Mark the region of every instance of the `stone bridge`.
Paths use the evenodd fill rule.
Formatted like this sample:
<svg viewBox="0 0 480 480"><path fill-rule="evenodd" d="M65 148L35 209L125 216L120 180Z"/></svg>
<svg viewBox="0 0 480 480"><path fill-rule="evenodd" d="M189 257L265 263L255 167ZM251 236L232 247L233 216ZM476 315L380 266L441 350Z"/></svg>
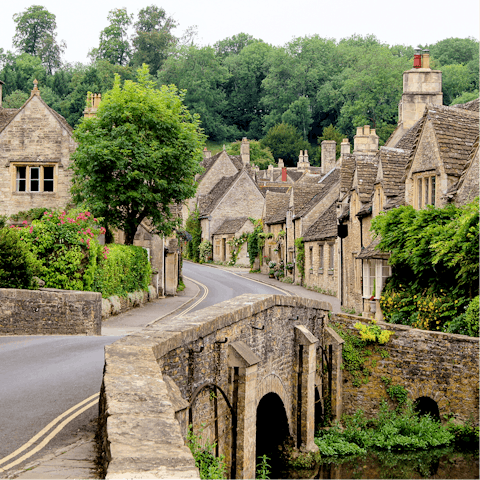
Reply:
<svg viewBox="0 0 480 480"><path fill-rule="evenodd" d="M440 414L454 412L461 420L473 413L478 423L478 338L422 332L404 326L388 325L396 333L384 348L389 354L374 353L376 368L370 375L370 381L358 387L341 367L343 339L330 327L351 329L356 321L364 319L347 315L331 316L329 304L302 298L271 295L243 295L234 299L182 317L159 323L106 347L106 360L100 407L106 478L198 478L193 458L184 441L190 424L203 441L217 442L216 455L224 455L229 478L255 478L256 457L265 453L270 454L284 440L305 451L315 450L314 429L323 412L324 402L331 406L332 418L339 418L343 411L350 412L362 407L369 415L377 410L380 399L386 396L381 376L390 375L395 382L406 387L412 400L429 397L440 409Z"/></svg>

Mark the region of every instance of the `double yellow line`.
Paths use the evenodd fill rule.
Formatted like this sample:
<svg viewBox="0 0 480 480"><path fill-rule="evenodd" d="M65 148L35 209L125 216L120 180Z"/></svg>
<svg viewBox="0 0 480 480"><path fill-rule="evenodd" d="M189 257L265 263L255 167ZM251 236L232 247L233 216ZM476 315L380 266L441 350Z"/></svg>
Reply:
<svg viewBox="0 0 480 480"><path fill-rule="evenodd" d="M45 447L67 424L91 407L98 403L99 394L96 393L63 413L51 422L27 442L12 453L0 460L0 466L6 462L14 458L35 444L40 439L49 432L55 426L57 427L47 435L39 444L19 458L10 463L0 468L0 472L5 471L24 461ZM61 420L71 413L71 415L58 424Z"/></svg>
<svg viewBox="0 0 480 480"><path fill-rule="evenodd" d="M200 286L204 289L204 294L195 302L189 307L181 312L180 314L174 317L175 318L179 318L189 312L204 300L207 296L209 291L207 286L189 277L184 276L184 279L185 278Z"/></svg>

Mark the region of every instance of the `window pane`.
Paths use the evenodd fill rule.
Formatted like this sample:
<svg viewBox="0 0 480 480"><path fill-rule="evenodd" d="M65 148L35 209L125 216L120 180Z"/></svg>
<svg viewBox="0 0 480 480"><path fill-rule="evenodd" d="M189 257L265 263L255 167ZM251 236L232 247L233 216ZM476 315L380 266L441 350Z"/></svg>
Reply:
<svg viewBox="0 0 480 480"><path fill-rule="evenodd" d="M321 245L319 247L319 267L322 268L324 267L324 247L325 246Z"/></svg>
<svg viewBox="0 0 480 480"><path fill-rule="evenodd" d="M425 205L428 205L429 203L429 177L425 178Z"/></svg>
<svg viewBox="0 0 480 480"><path fill-rule="evenodd" d="M435 199L436 177L434 176L432 177L431 178L431 205L434 205L435 207Z"/></svg>
<svg viewBox="0 0 480 480"><path fill-rule="evenodd" d="M422 208L422 180L424 179L420 178L418 180L418 208Z"/></svg>
<svg viewBox="0 0 480 480"><path fill-rule="evenodd" d="M33 192L38 192L39 190L39 168L37 167L30 167L30 191Z"/></svg>
<svg viewBox="0 0 480 480"><path fill-rule="evenodd" d="M26 167L17 167L16 178L16 191L26 191Z"/></svg>
<svg viewBox="0 0 480 480"><path fill-rule="evenodd" d="M54 181L53 178L54 171L54 167L44 167L44 186L43 191L48 192L53 192Z"/></svg>
<svg viewBox="0 0 480 480"><path fill-rule="evenodd" d="M329 268L332 269L334 268L334 245L330 245L330 261Z"/></svg>
<svg viewBox="0 0 480 480"><path fill-rule="evenodd" d="M310 262L310 268L313 268L313 247L311 247L309 248Z"/></svg>

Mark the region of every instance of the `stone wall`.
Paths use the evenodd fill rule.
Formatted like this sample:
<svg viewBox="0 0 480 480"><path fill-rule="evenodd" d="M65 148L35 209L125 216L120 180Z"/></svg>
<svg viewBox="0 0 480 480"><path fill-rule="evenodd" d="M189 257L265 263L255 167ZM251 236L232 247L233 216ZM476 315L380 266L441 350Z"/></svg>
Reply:
<svg viewBox="0 0 480 480"><path fill-rule="evenodd" d="M395 332L387 343L371 349L372 353L368 363L375 361L377 366L372 367L368 382L358 387L353 386L352 376L343 369L343 413L351 414L361 407L369 417L378 411L381 399L388 398L382 376L391 379L391 384L402 385L408 390L408 396L413 402L421 397L428 397L437 402L442 420L444 415L453 415L464 423L472 414L477 424L479 413L479 339L460 335L440 333L415 329L407 326L384 323L379 321L377 325ZM332 317L331 323L340 325L350 331L356 331L353 327L356 322L366 323L365 318L344 314L337 314Z"/></svg>
<svg viewBox="0 0 480 480"><path fill-rule="evenodd" d="M101 315L102 305L100 293L62 290L44 288L39 290L5 289L0 289L0 335L101 335Z"/></svg>
<svg viewBox="0 0 480 480"><path fill-rule="evenodd" d="M309 286L314 286L322 289L339 298L339 294L340 238L333 238L325 241L305 242L305 284ZM331 249L333 249L333 268L331 268L330 261ZM321 247L323 247L323 262L321 258Z"/></svg>
<svg viewBox="0 0 480 480"><path fill-rule="evenodd" d="M315 337L322 341L324 319L331 306L326 303L295 297L260 295L244 295L180 318L158 323L139 333L128 336L106 347L106 361L101 401L101 419L104 431L105 462L108 466L106 478L122 478L141 475L162 478L182 477L189 478L198 474L183 441L188 423L193 422L195 432L199 431L200 423L206 423L202 437L219 440L219 454L226 454L227 467L231 467L231 412L220 389L232 400L235 371L244 379L243 388L244 403L239 402L237 458L237 477L253 478L255 462L255 418L257 405L266 393L275 392L283 402L289 422L290 433L296 438L299 424L302 432L311 430L311 441L304 439L306 448L313 445L313 401L317 348ZM299 372L296 366L299 345L303 345L305 382L301 388L310 389L311 409L307 415L306 401L298 424L296 399ZM252 364L234 368L239 344L248 352L242 361L254 359ZM189 416L188 404L194 398L195 402Z"/></svg>

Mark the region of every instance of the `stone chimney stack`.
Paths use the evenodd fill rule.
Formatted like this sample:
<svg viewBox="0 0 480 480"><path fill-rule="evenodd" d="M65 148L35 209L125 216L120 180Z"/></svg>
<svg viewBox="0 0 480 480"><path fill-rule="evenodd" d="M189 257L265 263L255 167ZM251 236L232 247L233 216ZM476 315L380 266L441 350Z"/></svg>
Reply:
<svg viewBox="0 0 480 480"><path fill-rule="evenodd" d="M307 150L303 151L301 149L299 156L298 162L297 165L297 169L301 169L300 170L308 168L310 165L309 161L308 152Z"/></svg>
<svg viewBox="0 0 480 480"><path fill-rule="evenodd" d="M429 60L429 51L428 49L424 49L422 53L422 68L430 69Z"/></svg>
<svg viewBox="0 0 480 480"><path fill-rule="evenodd" d="M284 167L284 163L283 159L279 158L278 161L278 168L282 168Z"/></svg>
<svg viewBox="0 0 480 480"><path fill-rule="evenodd" d="M40 92L38 88L38 82L36 78L33 82L34 86L33 90L31 92L31 96L40 96Z"/></svg>
<svg viewBox="0 0 480 480"><path fill-rule="evenodd" d="M87 105L83 113L84 113L84 117L87 118L94 117L96 114L101 101L101 94L93 94L89 92L87 94Z"/></svg>
<svg viewBox="0 0 480 480"><path fill-rule="evenodd" d="M245 136L242 140L240 150L242 161L244 165L246 165L250 163L250 152L249 143L246 137Z"/></svg>
<svg viewBox="0 0 480 480"><path fill-rule="evenodd" d="M274 169L273 165L269 164L267 168L267 176L270 182L273 182L274 179L273 178L274 172L273 167Z"/></svg>
<svg viewBox="0 0 480 480"><path fill-rule="evenodd" d="M340 148L341 148L341 157L342 157L350 153L350 144L348 138L344 138L342 141Z"/></svg>
<svg viewBox="0 0 480 480"><path fill-rule="evenodd" d="M332 140L324 140L321 144L321 169L322 174L326 174L335 167L336 161L336 142Z"/></svg>
<svg viewBox="0 0 480 480"><path fill-rule="evenodd" d="M364 154L373 153L378 152L379 138L376 134L375 129L370 129L370 125L366 125L363 127L357 127L357 133L354 137L354 153L362 153Z"/></svg>
<svg viewBox="0 0 480 480"><path fill-rule="evenodd" d="M204 159L211 158L211 151L208 151L207 148L208 147L204 147L203 153L203 157Z"/></svg>

